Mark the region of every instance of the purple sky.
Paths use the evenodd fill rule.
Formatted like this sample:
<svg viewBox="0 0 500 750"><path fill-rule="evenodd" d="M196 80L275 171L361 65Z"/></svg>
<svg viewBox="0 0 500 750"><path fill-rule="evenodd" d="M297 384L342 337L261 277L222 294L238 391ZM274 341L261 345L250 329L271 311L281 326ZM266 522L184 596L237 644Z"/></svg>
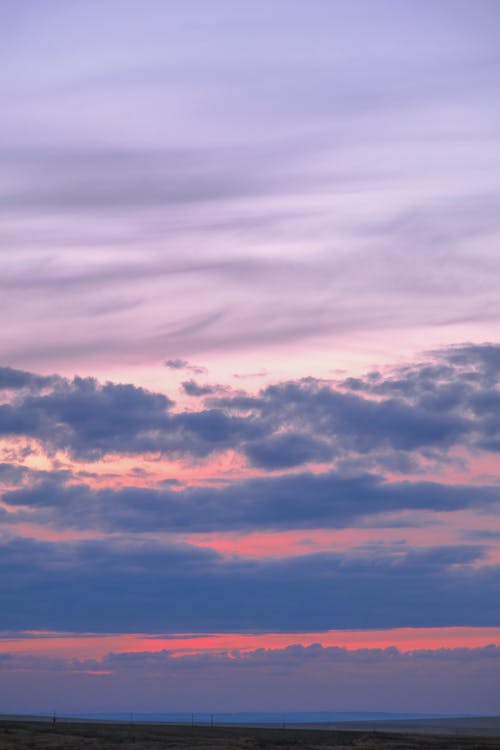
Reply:
<svg viewBox="0 0 500 750"><path fill-rule="evenodd" d="M167 695L172 710L365 710L500 713L499 390L500 5L494 0L222 1L4 1L0 5L0 308L0 571L0 701L5 710L160 710Z"/></svg>

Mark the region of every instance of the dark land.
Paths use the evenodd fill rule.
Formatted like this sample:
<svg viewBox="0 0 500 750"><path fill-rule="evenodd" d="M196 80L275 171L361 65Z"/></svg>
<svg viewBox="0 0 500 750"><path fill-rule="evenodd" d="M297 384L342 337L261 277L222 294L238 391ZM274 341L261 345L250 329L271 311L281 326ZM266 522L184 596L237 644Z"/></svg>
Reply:
<svg viewBox="0 0 500 750"><path fill-rule="evenodd" d="M500 719L492 719L490 730L496 732L496 736L473 734L474 726L464 727L464 734L424 733L400 726L398 731L386 731L370 726L363 729L314 728L291 728L198 726L138 723L134 724L118 723L58 721L55 725L47 721L0 720L0 750L216 750L425 750L500 750Z"/></svg>

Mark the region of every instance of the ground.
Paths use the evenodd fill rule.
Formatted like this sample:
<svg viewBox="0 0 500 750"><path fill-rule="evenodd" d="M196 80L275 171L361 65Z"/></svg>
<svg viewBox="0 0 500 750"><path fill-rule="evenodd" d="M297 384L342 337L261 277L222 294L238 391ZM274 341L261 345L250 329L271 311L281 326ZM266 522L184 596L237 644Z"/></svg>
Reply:
<svg viewBox="0 0 500 750"><path fill-rule="evenodd" d="M323 750L348 748L358 750L494 750L500 750L500 737L486 737L412 734L366 731L343 731L290 729L206 727L136 724L75 723L59 722L54 726L47 722L1 721L0 726L0 750L112 750L118 747L122 750Z"/></svg>

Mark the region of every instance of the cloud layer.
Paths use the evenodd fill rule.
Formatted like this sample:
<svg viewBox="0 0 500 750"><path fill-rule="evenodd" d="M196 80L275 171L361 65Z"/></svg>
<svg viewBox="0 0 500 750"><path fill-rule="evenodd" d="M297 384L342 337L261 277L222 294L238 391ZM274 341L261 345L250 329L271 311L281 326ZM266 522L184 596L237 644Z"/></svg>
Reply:
<svg viewBox="0 0 500 750"><path fill-rule="evenodd" d="M164 395L131 385L108 383L102 385L90 378L43 377L5 367L0 374L6 398L0 409L0 434L4 436L24 436L37 439L49 450L63 449L78 459L91 460L110 453L132 454L150 452L174 457L185 456L193 458L233 449L239 450L251 464L262 469L284 469L312 462L322 463L345 458L374 456L392 463L392 469L397 471L398 459L406 471L412 459L417 469L419 458L445 456L455 448L498 451L500 436L498 382L500 347L471 345L443 351L432 365L426 362L386 376L374 371L366 380L351 378L333 385L310 378L268 386L255 397L244 394L213 396L216 386L198 386L193 380L183 384L187 395L207 396L205 405L195 411L172 411L173 402Z"/></svg>
<svg viewBox="0 0 500 750"><path fill-rule="evenodd" d="M436 701L444 713L484 712L493 715L498 711L498 690L499 649L495 646L471 649L453 649L419 650L403 654L395 648L347 650L335 647L325 648L316 644L305 648L298 645L282 649L263 649L247 652L236 651L178 656L166 652L112 653L99 660L5 654L0 656L0 690L9 685L5 700L5 710L19 710L19 695L24 688L32 706L49 712L56 704L59 711L81 712L75 688L89 711L128 711L132 704L136 712L186 712L177 719L191 721L191 712L263 711L285 712L269 718L281 722L287 719L286 711L323 711L319 719L325 721L333 719L332 713L342 711L386 711L388 703L396 711L414 713L416 709L436 715ZM271 692L263 696L261 687L263 679ZM210 716L198 715L196 721L209 720ZM433 683L432 698L427 687ZM483 690L476 690L479 679Z"/></svg>
<svg viewBox="0 0 500 750"><path fill-rule="evenodd" d="M498 154L498 12L491 0L420 6L412 3L396 10L386 1L378 14L364 1L362 25L349 3L318 2L310 13L294 0L271 7L260 1L250 10L221 0L209 11L199 3L166 7L154 0L138 22L135 2L112 2L104 8L76 1L64 13L29 2L26 12L2 8L2 28L6 29L5 66L0 76L0 95L5 115L0 128L1 313L10 323L0 333L0 346L15 365L72 371L98 363L102 372L110 361L129 367L203 356L215 361L222 351L236 357L262 351L274 368L282 355L297 360L295 349L349 353L354 343L371 351L375 335L393 355L413 341L412 351L428 342L488 338L497 332Z"/></svg>
<svg viewBox="0 0 500 750"><path fill-rule="evenodd" d="M4 542L0 548L1 594L4 605L0 625L5 630L49 630L89 632L159 632L312 631L342 629L499 625L500 619L497 592L499 569L497 565L476 566L482 554L481 546L453 546L420 550L402 549L389 553L383 549L363 549L344 554L314 554L271 560L226 559L211 550L126 538L120 541L64 542L51 543L16 538Z"/></svg>
<svg viewBox="0 0 500 750"><path fill-rule="evenodd" d="M31 440L17 459L0 464L3 491L0 510L4 533L0 550L3 610L0 625L3 629L118 632L265 631L498 625L500 618L496 593L499 571L488 522L498 510L500 498L496 481L446 481L449 468L498 449L498 346L465 345L441 351L411 366L328 382L312 378L268 385L255 394L216 385L183 384L193 406L178 408L169 396L139 387L78 377L42 376L6 367L0 370L3 402L0 408L0 431L5 441ZM217 551L217 535L275 533L335 530L383 529L384 525L401 528L400 543L385 542L383 530L366 545L354 542L346 547L283 553L281 557L229 555ZM238 469L228 476L209 476L195 483L157 474L163 461L180 461L179 467L196 467L227 455L237 456ZM475 523L452 538L439 525L444 514L458 525L461 512ZM427 524L441 541L413 546L408 535L413 525L423 530ZM106 472L107 462L133 459L138 465L123 476ZM442 472L440 481L426 477L429 466ZM173 360L168 367L184 370L195 366Z"/></svg>

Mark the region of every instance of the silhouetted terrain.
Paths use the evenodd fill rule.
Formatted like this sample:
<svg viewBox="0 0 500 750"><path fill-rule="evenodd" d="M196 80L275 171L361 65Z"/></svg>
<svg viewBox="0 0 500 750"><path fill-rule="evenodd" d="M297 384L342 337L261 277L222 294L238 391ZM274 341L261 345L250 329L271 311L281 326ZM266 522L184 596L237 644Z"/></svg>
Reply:
<svg viewBox="0 0 500 750"><path fill-rule="evenodd" d="M123 750L319 750L350 748L358 750L441 750L500 750L500 737L409 734L370 731L296 729L181 726L174 725L83 723L59 722L55 725L45 722L1 721L0 726L0 750L112 750L116 748Z"/></svg>

